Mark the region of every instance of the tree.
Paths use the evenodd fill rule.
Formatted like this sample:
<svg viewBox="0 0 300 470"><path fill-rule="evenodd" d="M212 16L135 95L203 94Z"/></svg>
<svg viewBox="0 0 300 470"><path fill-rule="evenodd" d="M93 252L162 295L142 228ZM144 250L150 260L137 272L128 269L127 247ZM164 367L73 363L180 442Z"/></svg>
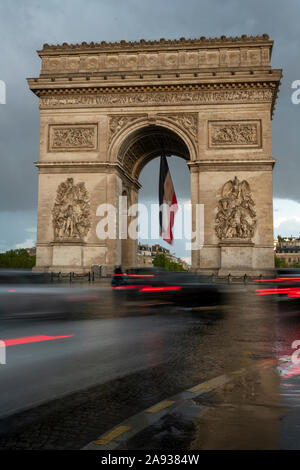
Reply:
<svg viewBox="0 0 300 470"><path fill-rule="evenodd" d="M275 255L274 257L275 261L275 267L278 268L283 268L288 267L288 264L284 261L286 260L282 259Z"/></svg>
<svg viewBox="0 0 300 470"><path fill-rule="evenodd" d="M4 253L0 253L0 268L31 269L35 265L36 261L36 257L31 255L24 249L17 249L15 250L10 250Z"/></svg>
<svg viewBox="0 0 300 470"><path fill-rule="evenodd" d="M157 253L153 261L153 265L156 267L160 267L166 269L170 271L184 271L184 268L178 263L170 261L164 253Z"/></svg>

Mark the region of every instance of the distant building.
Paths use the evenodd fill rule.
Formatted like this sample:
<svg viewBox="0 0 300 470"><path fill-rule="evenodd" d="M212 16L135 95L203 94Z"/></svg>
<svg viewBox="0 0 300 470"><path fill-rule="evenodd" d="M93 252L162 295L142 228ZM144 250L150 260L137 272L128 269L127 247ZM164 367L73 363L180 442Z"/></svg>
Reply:
<svg viewBox="0 0 300 470"><path fill-rule="evenodd" d="M154 265L153 264L152 262L154 258L153 259L151 248L148 244L139 244L138 247L138 266L142 267L142 266L146 267L150 267Z"/></svg>
<svg viewBox="0 0 300 470"><path fill-rule="evenodd" d="M167 257L170 262L174 262L180 264L187 271L190 267L186 261L181 259L177 257L173 254L167 249L158 244L151 246L147 244L138 244L138 266L140 267L144 266L145 267L149 267L153 266L153 261L156 255L162 253Z"/></svg>
<svg viewBox="0 0 300 470"><path fill-rule="evenodd" d="M300 238L295 238L291 237L289 238L283 238L277 239L276 246L274 242L275 249L275 253L276 257L284 261L288 265L300 264Z"/></svg>
<svg viewBox="0 0 300 470"><path fill-rule="evenodd" d="M36 247L31 247L33 248L25 248L25 249L30 256L36 256Z"/></svg>

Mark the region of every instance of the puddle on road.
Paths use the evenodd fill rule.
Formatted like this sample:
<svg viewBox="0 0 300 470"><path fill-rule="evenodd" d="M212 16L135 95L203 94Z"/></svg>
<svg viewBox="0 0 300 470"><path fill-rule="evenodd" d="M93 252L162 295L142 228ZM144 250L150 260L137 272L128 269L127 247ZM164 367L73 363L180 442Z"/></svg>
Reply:
<svg viewBox="0 0 300 470"><path fill-rule="evenodd" d="M208 407L206 412L196 421L194 437L188 449L223 449L227 450L234 449L267 449L279 449L278 433L280 420L285 413L281 405L279 389L280 379L275 367L269 369L255 370L237 378L212 394L210 394L209 401L200 399L197 403L202 404L206 403Z"/></svg>

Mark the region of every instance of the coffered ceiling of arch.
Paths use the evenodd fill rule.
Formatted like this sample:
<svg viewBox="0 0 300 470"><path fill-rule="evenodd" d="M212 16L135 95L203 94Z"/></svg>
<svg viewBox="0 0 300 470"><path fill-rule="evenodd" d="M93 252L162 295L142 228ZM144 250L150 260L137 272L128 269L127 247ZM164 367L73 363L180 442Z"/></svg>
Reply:
<svg viewBox="0 0 300 470"><path fill-rule="evenodd" d="M170 130L156 126L149 126L149 127L138 130L128 137L121 148L118 156L118 160L126 172L137 178L143 167L152 159L160 155L164 149L166 155L175 155L183 158L189 161L189 152L187 146L179 136Z"/></svg>

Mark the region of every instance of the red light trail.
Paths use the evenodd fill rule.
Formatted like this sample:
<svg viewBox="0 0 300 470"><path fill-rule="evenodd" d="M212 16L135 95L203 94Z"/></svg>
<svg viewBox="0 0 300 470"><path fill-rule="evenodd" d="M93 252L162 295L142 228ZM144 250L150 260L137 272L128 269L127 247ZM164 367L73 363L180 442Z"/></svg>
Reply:
<svg viewBox="0 0 300 470"><path fill-rule="evenodd" d="M173 291L178 291L182 289L182 287L180 286L170 286L166 287L144 287L140 289L140 292L156 292Z"/></svg>
<svg viewBox="0 0 300 470"><path fill-rule="evenodd" d="M295 298L300 297L300 287L295 287L291 288L277 288L261 289L257 289L256 291L256 295L266 295L283 294L287 294L287 297L291 297Z"/></svg>
<svg viewBox="0 0 300 470"><path fill-rule="evenodd" d="M154 274L114 274L113 277L154 277Z"/></svg>
<svg viewBox="0 0 300 470"><path fill-rule="evenodd" d="M300 277L279 277L281 278L267 279L256 279L252 282L275 282L292 281L300 281Z"/></svg>
<svg viewBox="0 0 300 470"><path fill-rule="evenodd" d="M0 347L6 346L10 346L23 344L30 343L46 341L57 339L67 338L75 336L72 333L71 335L55 336L40 335L36 336L19 338L6 339L2 340L3 342L2 344L0 341Z"/></svg>

